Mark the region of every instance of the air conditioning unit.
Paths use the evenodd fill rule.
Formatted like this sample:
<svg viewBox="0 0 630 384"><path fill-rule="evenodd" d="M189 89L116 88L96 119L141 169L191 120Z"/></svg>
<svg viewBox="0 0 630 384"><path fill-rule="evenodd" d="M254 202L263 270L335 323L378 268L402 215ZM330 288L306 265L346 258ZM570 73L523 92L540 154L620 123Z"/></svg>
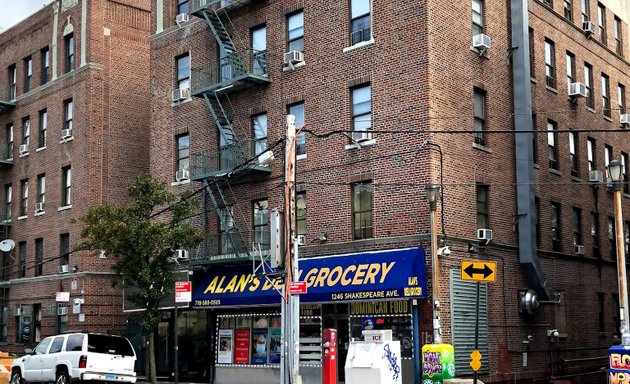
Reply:
<svg viewBox="0 0 630 384"><path fill-rule="evenodd" d="M67 139L71 137L72 137L72 129L70 128L68 129L63 129L62 132L61 137L62 135L62 139Z"/></svg>
<svg viewBox="0 0 630 384"><path fill-rule="evenodd" d="M584 245L574 245L574 254L579 255L584 255L585 253L585 249Z"/></svg>
<svg viewBox="0 0 630 384"><path fill-rule="evenodd" d="M69 267L66 263L65 265L60 265L58 268L58 273L60 274L64 274L69 272Z"/></svg>
<svg viewBox="0 0 630 384"><path fill-rule="evenodd" d="M175 250L175 258L179 260L186 259L190 258L189 257L189 253L188 250L182 249L179 249Z"/></svg>
<svg viewBox="0 0 630 384"><path fill-rule="evenodd" d="M353 131L351 136L353 141L360 143L360 142L367 141L372 139L371 132L367 131Z"/></svg>
<svg viewBox="0 0 630 384"><path fill-rule="evenodd" d="M578 82L574 82L576 83L570 83L569 86L568 95L574 97L586 97L587 93L586 85L582 83Z"/></svg>
<svg viewBox="0 0 630 384"><path fill-rule="evenodd" d="M44 204L43 202L39 202L35 204L35 212L38 213L43 212L44 210Z"/></svg>
<svg viewBox="0 0 630 384"><path fill-rule="evenodd" d="M582 28L584 33L588 36L595 34L596 30L596 26L594 22L590 21L584 21L583 24Z"/></svg>
<svg viewBox="0 0 630 384"><path fill-rule="evenodd" d="M176 178L177 182L180 182L185 180L189 180L190 178L189 174L189 170L185 169L181 169L183 170L178 170L176 173Z"/></svg>
<svg viewBox="0 0 630 384"><path fill-rule="evenodd" d="M28 148L28 144L21 144L19 147L19 153L22 155L27 154L29 152Z"/></svg>
<svg viewBox="0 0 630 384"><path fill-rule="evenodd" d="M176 16L176 23L178 24L182 23L190 21L189 20L189 14L185 13L181 13Z"/></svg>
<svg viewBox="0 0 630 384"><path fill-rule="evenodd" d="M593 182L600 183L603 181L603 172L601 171L595 170L591 170L593 171L589 171L589 182Z"/></svg>
<svg viewBox="0 0 630 384"><path fill-rule="evenodd" d="M477 229L477 239L481 241L481 240L486 242L487 243L491 241L492 239L492 230L490 229L483 228L481 229Z"/></svg>
<svg viewBox="0 0 630 384"><path fill-rule="evenodd" d="M61 316L69 314L68 313L68 307L66 306L58 306L57 309L57 315Z"/></svg>
<svg viewBox="0 0 630 384"><path fill-rule="evenodd" d="M285 53L284 54L283 58L283 62L286 66L287 65L295 64L304 62L304 56L303 52L299 51L290 51Z"/></svg>
<svg viewBox="0 0 630 384"><path fill-rule="evenodd" d="M178 88L172 91L172 100L174 101L178 101L187 99L191 97L189 88Z"/></svg>
<svg viewBox="0 0 630 384"><path fill-rule="evenodd" d="M488 35L482 34L477 34L472 37L472 47L483 51L491 47L491 39Z"/></svg>
<svg viewBox="0 0 630 384"><path fill-rule="evenodd" d="M14 316L21 316L22 314L21 306L20 305L16 305L14 308L14 313L13 311Z"/></svg>
<svg viewBox="0 0 630 384"><path fill-rule="evenodd" d="M625 125L630 124L630 114L621 114L620 117L620 123Z"/></svg>
<svg viewBox="0 0 630 384"><path fill-rule="evenodd" d="M304 235L297 235L296 239L297 245L301 246L302 245L306 245L306 236Z"/></svg>

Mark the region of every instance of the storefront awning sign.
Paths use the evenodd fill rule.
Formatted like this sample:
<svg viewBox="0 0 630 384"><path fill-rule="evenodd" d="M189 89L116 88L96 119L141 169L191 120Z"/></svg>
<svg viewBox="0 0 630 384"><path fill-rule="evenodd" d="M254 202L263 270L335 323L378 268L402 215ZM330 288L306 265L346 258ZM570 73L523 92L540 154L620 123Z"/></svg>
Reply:
<svg viewBox="0 0 630 384"><path fill-rule="evenodd" d="M423 248L413 248L394 250L300 259L298 276L293 277L295 281L305 281L308 293L300 295L300 302L337 302L376 300L395 300L424 298L426 294L426 277L424 257L425 253ZM209 270L199 284L193 284L192 306L197 308L225 306L236 306L256 304L280 304L281 297L276 289L281 289L283 282L279 279L271 281L262 276L253 276L251 266L237 266L233 267L216 267Z"/></svg>

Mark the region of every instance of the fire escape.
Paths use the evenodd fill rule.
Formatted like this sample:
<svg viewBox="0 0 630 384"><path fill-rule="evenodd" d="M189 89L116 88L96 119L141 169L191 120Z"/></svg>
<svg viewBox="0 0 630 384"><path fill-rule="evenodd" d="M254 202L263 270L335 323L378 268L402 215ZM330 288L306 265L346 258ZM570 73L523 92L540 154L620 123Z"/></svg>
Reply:
<svg viewBox="0 0 630 384"><path fill-rule="evenodd" d="M8 301L8 296L10 276L10 261L9 252L3 251L0 262L0 306L6 308ZM4 145L0 145L0 172L8 168L13 166L13 149L12 138L7 137ZM0 209L0 242L8 239L11 226L11 212L9 204L4 204ZM14 89L12 89L4 95L7 95L6 99L2 96L3 92L0 92L0 115L15 107L15 102L9 100L14 99ZM4 193L8 193L5 189ZM7 199L6 195L3 199Z"/></svg>
<svg viewBox="0 0 630 384"><path fill-rule="evenodd" d="M254 237L258 237L247 229L240 229L228 196L231 183L246 176L271 174L271 168L263 161L266 148L251 138L249 131L244 129L239 132L235 129L233 108L229 98L257 86L268 84L272 81L268 76L267 51L244 47L233 39L228 28L231 24L229 13L240 10L257 0L192 0L191 14L205 20L218 45L219 56L215 63L211 63L191 70L191 95L205 100L215 124L209 133L210 138L216 137L217 148L191 152L190 159L190 180L202 182L210 202L219 219L221 234L215 237L209 235L196 255L192 255L190 263L195 265L251 260L256 257L253 251ZM208 224L208 216L204 220Z"/></svg>

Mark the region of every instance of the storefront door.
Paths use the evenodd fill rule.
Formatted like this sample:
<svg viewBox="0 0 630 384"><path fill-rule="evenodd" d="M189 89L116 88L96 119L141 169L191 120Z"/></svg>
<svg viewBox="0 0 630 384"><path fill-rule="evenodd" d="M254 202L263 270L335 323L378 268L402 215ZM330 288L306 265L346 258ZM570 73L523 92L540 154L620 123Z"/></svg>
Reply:
<svg viewBox="0 0 630 384"><path fill-rule="evenodd" d="M322 314L323 328L333 328L337 330L338 346L337 373L338 371L338 383L341 384L345 381L345 363L350 341L349 337L348 306L345 302L341 304L326 304L322 305Z"/></svg>

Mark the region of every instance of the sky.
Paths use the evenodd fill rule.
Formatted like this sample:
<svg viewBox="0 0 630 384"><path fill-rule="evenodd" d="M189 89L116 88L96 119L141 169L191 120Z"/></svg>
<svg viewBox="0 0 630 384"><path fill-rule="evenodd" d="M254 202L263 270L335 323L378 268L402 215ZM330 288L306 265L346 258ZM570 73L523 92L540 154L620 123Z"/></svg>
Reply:
<svg viewBox="0 0 630 384"><path fill-rule="evenodd" d="M54 0L0 0L0 29L6 30L34 13L40 9L45 5L50 3Z"/></svg>

